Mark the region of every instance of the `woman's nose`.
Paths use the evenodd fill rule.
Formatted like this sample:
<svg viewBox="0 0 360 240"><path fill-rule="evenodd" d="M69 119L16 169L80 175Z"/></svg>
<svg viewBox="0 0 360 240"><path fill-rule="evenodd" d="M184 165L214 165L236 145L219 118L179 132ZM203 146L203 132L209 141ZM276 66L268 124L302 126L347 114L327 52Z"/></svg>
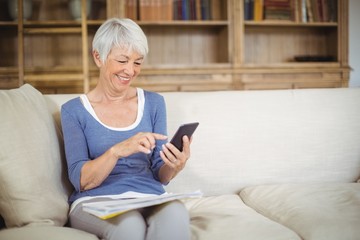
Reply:
<svg viewBox="0 0 360 240"><path fill-rule="evenodd" d="M128 63L128 65L127 63L124 69L125 73L131 76L135 75L134 74L134 67L132 63Z"/></svg>

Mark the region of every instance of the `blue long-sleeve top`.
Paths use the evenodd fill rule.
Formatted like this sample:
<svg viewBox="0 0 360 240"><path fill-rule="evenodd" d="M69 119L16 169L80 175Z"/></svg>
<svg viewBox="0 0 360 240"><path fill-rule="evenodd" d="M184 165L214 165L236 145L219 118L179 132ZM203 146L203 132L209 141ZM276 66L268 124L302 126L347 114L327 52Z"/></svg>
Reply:
<svg viewBox="0 0 360 240"><path fill-rule="evenodd" d="M65 148L69 179L75 189L69 199L70 203L82 197L120 194L129 191L152 194L161 194L165 192L158 175L160 167L164 164L159 154L162 145L167 140L156 140L156 146L150 154L138 153L119 159L109 175L99 187L84 191L80 191L80 175L82 166L87 162L100 156L112 146L129 138L139 132L152 132L167 135L166 112L166 108L164 99L161 95L137 88L138 100L138 112L136 121L131 125L125 128L114 128L104 125L96 116L88 101L89 107L85 108L87 99L85 95L73 99L64 104L61 109L61 119Z"/></svg>

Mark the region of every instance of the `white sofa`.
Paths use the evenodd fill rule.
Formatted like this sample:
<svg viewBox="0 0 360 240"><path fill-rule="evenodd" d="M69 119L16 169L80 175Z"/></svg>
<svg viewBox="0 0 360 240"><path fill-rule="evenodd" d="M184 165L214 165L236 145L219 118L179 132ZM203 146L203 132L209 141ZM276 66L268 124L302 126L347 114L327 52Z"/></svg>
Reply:
<svg viewBox="0 0 360 240"><path fill-rule="evenodd" d="M169 192L186 192L200 189L204 194L204 198L184 200L191 217L192 239L210 240L229 239L262 240L266 239L283 240L360 240L360 183L355 182L360 178L360 89L341 89L199 92L185 92L161 93L166 98L168 113L168 132L171 137L179 124L196 121L201 123L193 138L192 156L183 172L166 187ZM93 235L66 227L68 207L66 201L70 188L66 178L66 171L59 122L59 106L77 95L42 95L29 85L25 85L17 90L0 90L0 212L8 228L0 232L0 240L34 239L39 240L83 240L98 239Z"/></svg>

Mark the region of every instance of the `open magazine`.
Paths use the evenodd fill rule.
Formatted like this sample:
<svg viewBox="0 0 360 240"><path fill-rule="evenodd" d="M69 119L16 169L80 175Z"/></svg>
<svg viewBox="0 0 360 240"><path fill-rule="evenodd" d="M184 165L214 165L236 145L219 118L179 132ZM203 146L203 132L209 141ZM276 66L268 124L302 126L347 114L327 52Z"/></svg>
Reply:
<svg viewBox="0 0 360 240"><path fill-rule="evenodd" d="M108 219L114 217L123 213L130 210L156 205L171 201L176 200L187 198L195 198L202 197L202 192L198 191L187 193L167 193L160 195L155 195L137 198L116 199L105 201L94 202L84 203L82 205L83 210L98 217L102 219Z"/></svg>

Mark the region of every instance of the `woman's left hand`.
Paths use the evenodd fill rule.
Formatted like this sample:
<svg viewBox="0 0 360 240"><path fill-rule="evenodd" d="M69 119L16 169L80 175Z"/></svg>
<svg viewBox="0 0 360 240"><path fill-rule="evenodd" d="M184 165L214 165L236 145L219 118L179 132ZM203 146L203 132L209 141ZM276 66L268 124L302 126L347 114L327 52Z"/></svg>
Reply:
<svg viewBox="0 0 360 240"><path fill-rule="evenodd" d="M168 170L166 172L165 176L162 174L165 179L162 179L162 182L167 182L171 180L179 172L185 167L187 161L190 157L190 146L191 140L186 136L184 136L182 140L183 140L183 147L182 151L178 150L174 145L169 142L163 145L162 150L161 152L160 150L160 155L166 166Z"/></svg>

